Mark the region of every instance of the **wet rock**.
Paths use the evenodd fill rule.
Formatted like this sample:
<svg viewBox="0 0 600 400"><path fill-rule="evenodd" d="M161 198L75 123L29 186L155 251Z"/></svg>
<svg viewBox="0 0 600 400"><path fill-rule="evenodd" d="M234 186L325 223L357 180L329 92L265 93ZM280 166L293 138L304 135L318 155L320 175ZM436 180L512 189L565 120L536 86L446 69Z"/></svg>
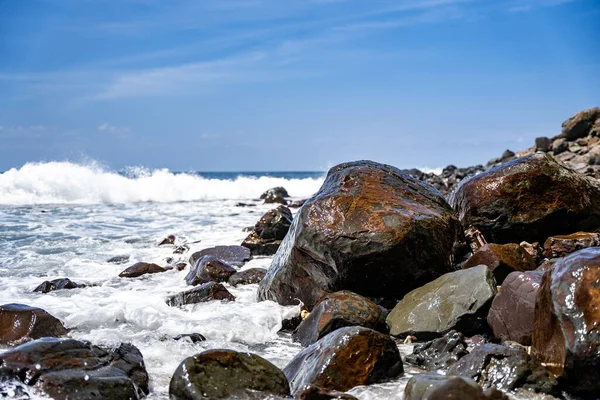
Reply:
<svg viewBox="0 0 600 400"><path fill-rule="evenodd" d="M172 264L165 267L163 268L166 270L176 270L181 271L185 269L187 265L187 263L183 262L179 262L181 263Z"/></svg>
<svg viewBox="0 0 600 400"><path fill-rule="evenodd" d="M288 207L293 208L297 208L302 207L307 200L308 199L303 199L299 200L295 200L290 202L288 202Z"/></svg>
<svg viewBox="0 0 600 400"><path fill-rule="evenodd" d="M193 289L173 295L169 296L166 301L169 306L179 306L215 300L235 301L235 297L221 284L216 282L209 282L197 286Z"/></svg>
<svg viewBox="0 0 600 400"><path fill-rule="evenodd" d="M456 376L448 377L432 373L419 374L410 378L404 392L404 400L447 400L451 399L470 400L508 400L509 398L497 389L492 388L484 391L476 382L469 378Z"/></svg>
<svg viewBox="0 0 600 400"><path fill-rule="evenodd" d="M376 330L385 333L389 332L382 312L376 304L364 297L349 291L341 291L326 295L314 308L307 318L302 321L295 331L292 336L293 341L300 342L302 346L306 347L314 343L328 334L342 327L349 326L360 326Z"/></svg>
<svg viewBox="0 0 600 400"><path fill-rule="evenodd" d="M549 237L544 243L544 256L548 258L558 258L563 257L578 250L585 248L600 246L600 233L580 232L579 232L568 235L560 235Z"/></svg>
<svg viewBox="0 0 600 400"><path fill-rule="evenodd" d="M178 246L173 250L173 254L182 254L190 250L189 246L186 244L182 244L184 245Z"/></svg>
<svg viewBox="0 0 600 400"><path fill-rule="evenodd" d="M176 239L174 235L169 235L169 236L161 241L158 246L168 245L172 245L175 243L175 239Z"/></svg>
<svg viewBox="0 0 600 400"><path fill-rule="evenodd" d="M156 264L143 262L139 262L131 266L126 269L119 274L119 277L130 278L138 277L147 274L151 274L165 272L166 270Z"/></svg>
<svg viewBox="0 0 600 400"><path fill-rule="evenodd" d="M256 355L249 353L241 353L231 350L209 350L194 356L186 358L177 368L171 380L169 388L169 396L171 400L224 399L237 399L260 400L274 396L288 397L290 393L288 381L284 373L268 361Z"/></svg>
<svg viewBox="0 0 600 400"><path fill-rule="evenodd" d="M282 205L274 209L269 211L261 217L261 218L255 225L252 231L249 235L241 244L250 249L253 255L274 255L289 230L293 217L291 212L288 207Z"/></svg>
<svg viewBox="0 0 600 400"><path fill-rule="evenodd" d="M0 306L0 344L5 345L15 345L23 343L27 341L44 337L60 337L66 335L69 331L63 326L62 322L44 310L43 309L22 304L11 303Z"/></svg>
<svg viewBox="0 0 600 400"><path fill-rule="evenodd" d="M107 260L108 264L109 263L121 264L126 262L129 261L130 256L128 255L118 255L120 256L115 256Z"/></svg>
<svg viewBox="0 0 600 400"><path fill-rule="evenodd" d="M396 377L404 371L397 346L389 336L364 327L344 327L333 332L298 353L283 370L289 381L292 395L308 385L313 385L328 390L346 391L356 386L381 382Z"/></svg>
<svg viewBox="0 0 600 400"><path fill-rule="evenodd" d="M464 225L472 225L478 228L490 242L497 243L522 242L540 242L550 236L558 234L566 234L576 231L593 231L600 228L600 185L595 184L588 178L561 165L550 154L536 153L515 160L464 181L450 199Z"/></svg>
<svg viewBox="0 0 600 400"><path fill-rule="evenodd" d="M254 207L257 205L252 203L247 203L239 202L234 205L237 207Z"/></svg>
<svg viewBox="0 0 600 400"><path fill-rule="evenodd" d="M452 252L457 238L463 239L462 229L455 214L438 191L393 167L369 161L357 161L332 167L320 191L306 202L296 216L264 279L259 286L259 299L276 301L283 305L296 304L300 299L309 310L326 293L341 290L349 290L367 297L383 297L395 299L452 269Z"/></svg>
<svg viewBox="0 0 600 400"><path fill-rule="evenodd" d="M279 330L282 332L293 332L300 324L303 320L301 316L302 315L296 315L296 316L282 320L282 328Z"/></svg>
<svg viewBox="0 0 600 400"><path fill-rule="evenodd" d="M251 250L243 246L229 245L231 246L217 246L201 250L192 254L189 260L190 265L194 265L199 258L206 255L211 255L232 266L239 267L243 266L248 261L251 259Z"/></svg>
<svg viewBox="0 0 600 400"><path fill-rule="evenodd" d="M468 335L484 332L487 328L486 316L493 298L497 294L496 282L491 270L483 265L467 269L448 273L437 279L409 293L398 303L387 317L387 322L392 336L400 336L413 335L421 340L441 336L452 329Z"/></svg>
<svg viewBox="0 0 600 400"><path fill-rule="evenodd" d="M541 263L544 260L543 249L539 244L538 242L530 243L526 242L525 240L518 244L528 253L535 263L537 265Z"/></svg>
<svg viewBox="0 0 600 400"><path fill-rule="evenodd" d="M502 285L501 289L498 294L494 299L488 315L487 320L494 333L494 335L502 341L510 340L525 345L531 345L531 341L533 330L536 299L543 273L543 271L530 271L526 272L514 272L508 275Z"/></svg>
<svg viewBox="0 0 600 400"><path fill-rule="evenodd" d="M192 343L196 343L201 342L206 340L206 338L202 335L198 333L192 333L190 334L183 334L173 337L174 340L178 341L183 339L187 339L191 341Z"/></svg>
<svg viewBox="0 0 600 400"><path fill-rule="evenodd" d="M230 285L235 287L239 285L244 285L258 283L263 279L267 272L267 270L262 268L252 268L247 270L237 272L230 277L228 281Z"/></svg>
<svg viewBox="0 0 600 400"><path fill-rule="evenodd" d="M67 278L60 278L62 279L57 279L50 281L45 281L33 290L36 292L46 293L57 290L68 289L83 288L87 286L83 284L78 284L74 282Z"/></svg>
<svg viewBox="0 0 600 400"><path fill-rule="evenodd" d="M532 355L546 365L556 376L560 376L571 392L584 397L600 393L600 247L580 250L558 260L551 269L544 273L537 297L532 344Z"/></svg>
<svg viewBox="0 0 600 400"><path fill-rule="evenodd" d="M264 192L260 197L261 200L267 199L269 196L286 197L290 197L288 193L285 188L281 187L274 187Z"/></svg>
<svg viewBox="0 0 600 400"><path fill-rule="evenodd" d="M329 390L309 385L296 393L293 400L328 400L332 399L351 400L358 400L357 398L351 395L346 393L333 390Z"/></svg>
<svg viewBox="0 0 600 400"><path fill-rule="evenodd" d="M544 393L553 393L557 388L557 382L553 375L538 362L530 357L523 349L493 344L484 344L474 348L469 355L465 356L449 368L448 376L465 376L474 380L485 389L494 387L501 390L510 391L521 388Z"/></svg>
<svg viewBox="0 0 600 400"><path fill-rule="evenodd" d="M467 345L464 336L460 333L453 330L445 334L444 336L425 343L415 345L412 354L405 357L405 362L430 370L446 369L463 357L468 354Z"/></svg>
<svg viewBox="0 0 600 400"><path fill-rule="evenodd" d="M486 265L493 273L498 285L501 285L508 274L515 271L522 271L535 270L536 264L532 258L520 245L512 243L502 245L489 243L485 245L472 255L462 266L463 269L471 268L478 265Z"/></svg>
<svg viewBox="0 0 600 400"><path fill-rule="evenodd" d="M89 399L93 398L112 399L142 399L148 392L148 377L142 355L136 347L130 344L122 344L115 350L104 349L86 342L68 339L43 338L19 346L0 354L0 379L17 380L34 387L36 391L55 399Z"/></svg>
<svg viewBox="0 0 600 400"><path fill-rule="evenodd" d="M588 135L589 134L598 133L598 129L600 129L600 108L596 107L579 112L568 119L562 124L562 131L561 136L569 140L574 140Z"/></svg>
<svg viewBox="0 0 600 400"><path fill-rule="evenodd" d="M236 273L236 270L232 267L213 256L208 255L200 258L188 273L185 279L187 284L195 286L199 284L210 282L226 282L229 278L231 276Z"/></svg>

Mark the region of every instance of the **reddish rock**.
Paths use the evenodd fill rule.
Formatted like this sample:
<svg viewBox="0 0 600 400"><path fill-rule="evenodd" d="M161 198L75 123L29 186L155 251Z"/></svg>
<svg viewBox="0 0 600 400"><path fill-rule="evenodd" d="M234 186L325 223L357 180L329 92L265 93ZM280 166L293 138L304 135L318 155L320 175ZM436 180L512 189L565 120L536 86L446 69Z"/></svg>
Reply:
<svg viewBox="0 0 600 400"><path fill-rule="evenodd" d="M165 272L166 270L156 264L143 262L139 262L131 266L126 269L119 274L119 277L130 278L138 277L147 274L151 274Z"/></svg>
<svg viewBox="0 0 600 400"><path fill-rule="evenodd" d="M568 235L560 235L549 237L544 244L544 256L548 258L556 258L563 257L578 250L585 248L600 246L600 233L579 232Z"/></svg>
<svg viewBox="0 0 600 400"><path fill-rule="evenodd" d="M557 376L561 376L570 392L585 397L600 394L600 248L590 248L578 251L558 260L551 269L545 272L538 294L534 322L534 330L532 342L532 355L546 365Z"/></svg>
<svg viewBox="0 0 600 400"><path fill-rule="evenodd" d="M179 306L215 300L235 301L235 297L221 284L216 282L209 282L196 286L195 288L188 291L179 293L168 297L166 302L170 306Z"/></svg>
<svg viewBox="0 0 600 400"><path fill-rule="evenodd" d="M319 192L306 202L295 217L290 230L274 258L270 269L259 287L259 299L276 301L283 305L297 304L300 299L310 310L325 293L343 290L349 290L367 297L400 298L409 291L434 279L453 268L453 250L455 242L464 238L457 216L438 191L393 167L369 161L356 161L331 168Z"/></svg>
<svg viewBox="0 0 600 400"><path fill-rule="evenodd" d="M589 134L594 134L598 135L600 131L600 108L596 107L579 112L571 117L562 124L562 131L561 136L569 140L574 140L588 135Z"/></svg>
<svg viewBox="0 0 600 400"><path fill-rule="evenodd" d="M486 265L493 273L498 285L501 285L508 274L515 271L522 271L533 270L536 268L536 264L529 254L519 245L512 243L502 245L498 244L486 244L476 252L463 264L462 268L465 269L474 267L478 265Z"/></svg>
<svg viewBox="0 0 600 400"><path fill-rule="evenodd" d="M201 250L192 254L189 260L190 265L195 265L198 259L206 255L211 255L230 265L238 267L243 266L245 262L249 261L251 258L251 251L247 247L234 245L230 245L228 246L217 246Z"/></svg>
<svg viewBox="0 0 600 400"><path fill-rule="evenodd" d="M16 345L31 340L43 337L60 337L65 335L69 332L59 320L41 308L32 307L22 304L11 303L0 306L0 344L5 345Z"/></svg>
<svg viewBox="0 0 600 400"><path fill-rule="evenodd" d="M282 205L274 209L269 211L261 217L261 218L255 225L252 231L242 243L242 246L249 248L253 255L271 255L275 254L285 236L288 232L293 219L292 214L288 207Z"/></svg>
<svg viewBox="0 0 600 400"><path fill-rule="evenodd" d="M536 241L540 242L553 235L570 233L576 231L592 231L600 229L600 185L595 184L587 177L561 165L550 154L534 153L517 159L463 181L449 201L458 212L460 219L465 226L472 225L479 229L491 243L503 243L527 241L531 243Z"/></svg>
<svg viewBox="0 0 600 400"><path fill-rule="evenodd" d="M232 267L213 256L202 256L190 270L185 279L187 284L195 286L199 284L210 282L226 282L229 278L231 276L236 273L236 269Z"/></svg>
<svg viewBox="0 0 600 400"><path fill-rule="evenodd" d="M503 284L498 294L494 299L487 318L488 323L492 329L495 336L503 341L510 340L525 345L531 345L534 321L534 314L537 294L542 277L544 271L529 271L527 272L514 272L508 275Z"/></svg>

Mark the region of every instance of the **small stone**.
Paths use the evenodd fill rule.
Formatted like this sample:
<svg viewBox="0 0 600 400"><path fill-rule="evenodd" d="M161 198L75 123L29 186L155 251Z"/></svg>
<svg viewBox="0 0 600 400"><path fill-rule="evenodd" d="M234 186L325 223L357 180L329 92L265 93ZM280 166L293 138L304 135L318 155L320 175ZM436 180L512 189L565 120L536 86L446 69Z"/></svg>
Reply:
<svg viewBox="0 0 600 400"><path fill-rule="evenodd" d="M128 255L118 255L120 256L115 256L107 260L108 263L121 264L126 262L129 261L130 256Z"/></svg>
<svg viewBox="0 0 600 400"><path fill-rule="evenodd" d="M198 333L192 333L190 334L183 334L173 337L174 340L178 341L183 339L187 339L191 341L192 343L196 343L201 342L206 340L206 338L202 335Z"/></svg>
<svg viewBox="0 0 600 400"><path fill-rule="evenodd" d="M78 284L74 282L67 278L63 278L61 279L57 279L50 281L46 281L44 282L34 289L34 292L46 293L57 290L68 289L83 288L87 286L83 284Z"/></svg>
<svg viewBox="0 0 600 400"><path fill-rule="evenodd" d="M209 282L196 286L194 289L174 295L168 297L166 302L170 306L179 306L215 300L235 301L235 297L221 284L216 282Z"/></svg>
<svg viewBox="0 0 600 400"><path fill-rule="evenodd" d="M173 235L169 235L169 236L161 241L158 246L169 245L173 245L175 242L175 236Z"/></svg>
<svg viewBox="0 0 600 400"><path fill-rule="evenodd" d="M405 357L405 362L430 370L446 369L463 357L468 354L467 348L467 344L463 335L455 331L450 331L444 336L422 344L417 344L414 346L413 353Z"/></svg>
<svg viewBox="0 0 600 400"><path fill-rule="evenodd" d="M166 271L165 269L157 265L152 263L139 262L131 266L126 269L119 274L119 277L129 278L133 278L141 276L147 274L161 273Z"/></svg>
<svg viewBox="0 0 600 400"><path fill-rule="evenodd" d="M563 257L578 250L585 248L600 246L600 233L578 232L568 235L559 235L550 237L545 241L543 253L546 258L558 258Z"/></svg>
<svg viewBox="0 0 600 400"><path fill-rule="evenodd" d="M200 258L190 270L185 279L187 284L193 286L209 282L226 282L229 278L231 276L237 272L234 268L213 256L208 255Z"/></svg>
<svg viewBox="0 0 600 400"><path fill-rule="evenodd" d="M245 285L249 284L260 283L266 274L268 270L261 268L253 268L242 271L236 272L235 274L231 275L228 281L230 285L235 287L239 285Z"/></svg>
<svg viewBox="0 0 600 400"><path fill-rule="evenodd" d="M463 270L469 268L479 265L485 265L492 270L495 278L498 285L501 285L508 274L515 271L523 271L534 270L536 267L536 263L526 251L518 244L511 243L503 245L497 244L487 244L482 247L469 258L462 266Z"/></svg>

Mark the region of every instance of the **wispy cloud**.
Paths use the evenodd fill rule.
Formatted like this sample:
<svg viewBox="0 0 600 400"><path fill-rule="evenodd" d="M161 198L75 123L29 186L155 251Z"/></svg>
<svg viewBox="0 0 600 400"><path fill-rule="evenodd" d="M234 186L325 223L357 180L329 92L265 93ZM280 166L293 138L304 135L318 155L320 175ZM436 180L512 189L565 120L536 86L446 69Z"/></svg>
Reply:
<svg viewBox="0 0 600 400"><path fill-rule="evenodd" d="M125 126L119 126L110 124L106 122L101 124L96 128L100 132L115 134L123 134L129 132L129 128Z"/></svg>

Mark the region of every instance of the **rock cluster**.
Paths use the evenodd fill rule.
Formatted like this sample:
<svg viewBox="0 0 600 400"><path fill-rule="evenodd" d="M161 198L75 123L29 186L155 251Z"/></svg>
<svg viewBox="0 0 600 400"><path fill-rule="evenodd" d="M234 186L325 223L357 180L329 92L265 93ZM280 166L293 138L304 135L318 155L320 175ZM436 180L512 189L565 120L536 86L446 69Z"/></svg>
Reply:
<svg viewBox="0 0 600 400"><path fill-rule="evenodd" d="M288 232L293 218L292 214L288 207L281 205L275 209L268 211L255 225L251 232L241 245L250 249L253 255L271 255L275 254L285 236Z"/></svg>

